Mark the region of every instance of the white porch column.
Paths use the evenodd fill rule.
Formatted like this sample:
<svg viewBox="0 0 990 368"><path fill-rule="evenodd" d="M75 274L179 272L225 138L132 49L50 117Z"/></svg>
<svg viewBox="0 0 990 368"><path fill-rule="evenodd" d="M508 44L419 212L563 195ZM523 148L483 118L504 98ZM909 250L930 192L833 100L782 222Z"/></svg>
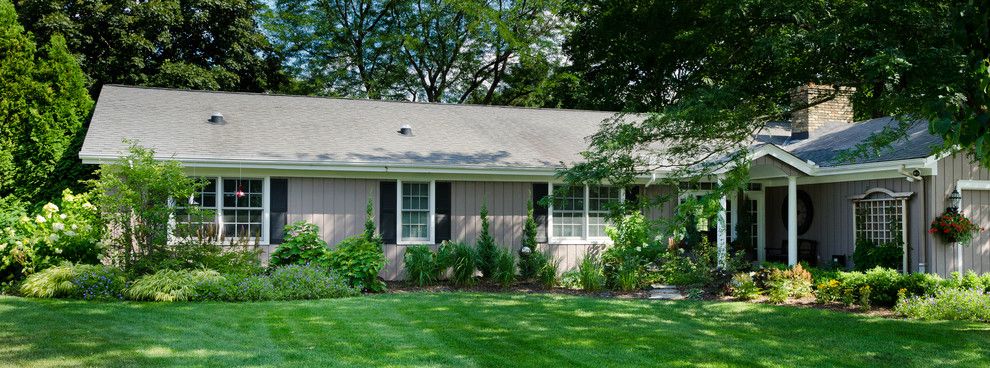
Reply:
<svg viewBox="0 0 990 368"><path fill-rule="evenodd" d="M797 237L798 233L797 228L797 191L796 176L788 176L787 217L787 231L788 247L787 251L788 257L788 265L792 266L798 264L798 242Z"/></svg>
<svg viewBox="0 0 990 368"><path fill-rule="evenodd" d="M727 198L723 195L720 199L720 208L717 214L717 258L718 266L724 268L726 263L727 244L726 213Z"/></svg>

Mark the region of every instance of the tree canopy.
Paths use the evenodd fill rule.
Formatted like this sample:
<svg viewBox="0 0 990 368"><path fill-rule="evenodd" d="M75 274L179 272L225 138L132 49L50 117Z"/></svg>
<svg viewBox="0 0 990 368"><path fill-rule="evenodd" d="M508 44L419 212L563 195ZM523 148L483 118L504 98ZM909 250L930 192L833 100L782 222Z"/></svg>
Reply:
<svg viewBox="0 0 990 368"><path fill-rule="evenodd" d="M17 4L21 23L40 40L44 41L56 34L64 35L70 52L79 55L82 67L91 81L94 94L105 83L199 89L258 92L278 88L282 82L280 61L254 19L264 6L256 0L171 0L149 1L110 0L84 1L58 0L20 0Z"/></svg>
<svg viewBox="0 0 990 368"><path fill-rule="evenodd" d="M496 101L507 80L511 80L525 59L545 60L555 47L553 36L562 29L555 12L559 7L558 0L461 0L457 1L361 0L330 0L296 1L278 0L266 15L264 24L276 47L286 58L287 71L296 79L296 91L304 93L462 103L468 101L488 104Z"/></svg>
<svg viewBox="0 0 990 368"><path fill-rule="evenodd" d="M36 202L58 197L66 187L78 188L80 175L83 170L76 154L81 146L83 122L87 119L93 104L86 90L85 77L76 59L68 51L65 40L59 35L53 36L39 49L30 35L18 24L15 9L8 0L0 0L0 86L0 149L0 198L9 197L27 202Z"/></svg>
<svg viewBox="0 0 990 368"><path fill-rule="evenodd" d="M853 98L858 118L893 115L902 123L877 134L850 156L876 153L914 124L929 124L932 131L946 139L946 147L960 146L985 165L990 164L990 145L986 145L988 113L988 8L987 2L962 1L878 1L856 0L801 2L774 0L685 2L668 0L634 1L587 0L570 8L568 15L576 25L563 47L572 62L571 71L587 82L582 101L590 107L652 113L644 122L616 119L606 123L592 139L586 162L566 172L571 180L610 180L622 182L657 169L668 169L696 177L712 173L717 167L700 168L698 164L711 158L732 155L770 122L787 120L791 114L809 105L793 105L789 95L794 88L810 83L857 89Z"/></svg>

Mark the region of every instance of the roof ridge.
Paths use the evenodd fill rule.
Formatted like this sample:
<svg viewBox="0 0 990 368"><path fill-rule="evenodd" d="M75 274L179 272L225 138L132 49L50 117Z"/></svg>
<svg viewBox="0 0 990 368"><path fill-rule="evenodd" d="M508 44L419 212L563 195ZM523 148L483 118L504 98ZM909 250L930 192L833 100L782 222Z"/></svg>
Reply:
<svg viewBox="0 0 990 368"><path fill-rule="evenodd" d="M110 83L106 83L101 87L101 91L108 86L122 88L167 91L201 93L258 96L265 96L320 99L376 103L386 103L420 105L443 107L462 107L485 108L494 108L518 110L550 111L569 112L583 112L639 115L644 113L617 111L582 109L558 108L536 107L497 105L469 104L467 103L453 103L431 102L400 100L379 100L363 98L307 95L297 95L277 93L261 92L226 91L202 90L183 88L175 88L148 86L140 86Z"/></svg>

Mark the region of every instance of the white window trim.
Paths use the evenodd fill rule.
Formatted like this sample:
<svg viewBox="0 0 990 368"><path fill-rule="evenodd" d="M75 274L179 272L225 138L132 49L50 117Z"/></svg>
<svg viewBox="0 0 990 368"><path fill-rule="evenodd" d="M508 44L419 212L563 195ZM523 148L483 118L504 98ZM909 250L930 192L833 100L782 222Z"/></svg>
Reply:
<svg viewBox="0 0 990 368"><path fill-rule="evenodd" d="M241 180L250 179L255 180L260 179L263 181L262 218L261 224L262 230L260 243L255 244L253 239L249 240L248 245L265 246L270 245L270 201L271 199L270 176L258 177L251 177L237 177L239 178L227 177L233 180ZM201 176L205 178L216 180L215 191L216 200L215 207L207 208L206 209L215 211L216 216L215 221L218 231L222 232L224 228L223 213L223 176ZM169 243L173 244L177 243L180 239L174 237L171 230L176 225L174 216L170 215ZM219 243L223 245L234 244L233 240L226 240ZM169 205L174 207L177 203L171 198Z"/></svg>
<svg viewBox="0 0 990 368"><path fill-rule="evenodd" d="M403 180L397 180L396 201L396 245L410 245L435 244L435 211L436 207L435 202L436 201L435 180L421 181L410 180L409 183L429 183L429 211L427 228L428 238L402 239L402 210Z"/></svg>
<svg viewBox="0 0 990 368"><path fill-rule="evenodd" d="M614 242L608 236L592 237L589 236L590 230L590 203L589 199L590 189L586 184L583 191L584 206L583 213L583 227L582 236L578 237L564 237L554 236L553 231L554 209L552 200L548 207L547 234L548 244L557 245L596 245L601 244L606 245L610 245ZM621 204L625 201L625 188L619 187L619 198ZM553 182L548 182L548 192L552 196L554 192L554 186Z"/></svg>
<svg viewBox="0 0 990 368"><path fill-rule="evenodd" d="M908 231L909 224L908 219L908 205L907 200L915 193L911 192L894 192L884 188L871 188L862 194L848 197L852 200L853 243L853 251L855 251L857 239L858 226L857 219L857 205L866 202L895 202L899 204L901 212L893 215L899 216L901 221L901 227L902 251L902 273L906 275L909 271L908 261L910 246L909 244ZM880 193L885 195L889 198L877 198L869 199L871 194Z"/></svg>

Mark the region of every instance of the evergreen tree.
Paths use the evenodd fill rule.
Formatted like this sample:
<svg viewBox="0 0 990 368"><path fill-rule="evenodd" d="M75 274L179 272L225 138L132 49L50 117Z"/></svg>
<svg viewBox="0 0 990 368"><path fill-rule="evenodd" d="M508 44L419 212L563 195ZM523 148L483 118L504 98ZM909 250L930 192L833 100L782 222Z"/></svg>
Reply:
<svg viewBox="0 0 990 368"><path fill-rule="evenodd" d="M77 60L69 53L64 38L59 35L52 36L47 44L39 50L32 38L18 22L14 6L7 0L0 0L0 87L0 139L0 197L11 197L28 202L38 202L58 197L65 188L80 189L79 174L84 171L76 155L84 135L83 124L91 110L93 103L86 90L86 80Z"/></svg>
<svg viewBox="0 0 990 368"><path fill-rule="evenodd" d="M370 242L375 243L381 245L383 241L381 236L377 231L374 219L374 204L373 200L370 196L367 201L366 210L366 215L365 228L364 232L363 237Z"/></svg>
<svg viewBox="0 0 990 368"><path fill-rule="evenodd" d="M537 258L537 243L536 239L538 226L535 220L533 202L528 200L527 205L527 216L524 223L523 234L522 247L529 251L523 251L520 256L519 263L520 274L522 279L527 280L534 278L538 273L540 265Z"/></svg>
<svg viewBox="0 0 990 368"><path fill-rule="evenodd" d="M487 204L483 204L480 212L482 224L482 231L477 241L477 247L479 262L478 268L481 272L483 278L490 278L494 273L496 262L498 255L498 246L490 233L490 221L488 217L488 213Z"/></svg>

